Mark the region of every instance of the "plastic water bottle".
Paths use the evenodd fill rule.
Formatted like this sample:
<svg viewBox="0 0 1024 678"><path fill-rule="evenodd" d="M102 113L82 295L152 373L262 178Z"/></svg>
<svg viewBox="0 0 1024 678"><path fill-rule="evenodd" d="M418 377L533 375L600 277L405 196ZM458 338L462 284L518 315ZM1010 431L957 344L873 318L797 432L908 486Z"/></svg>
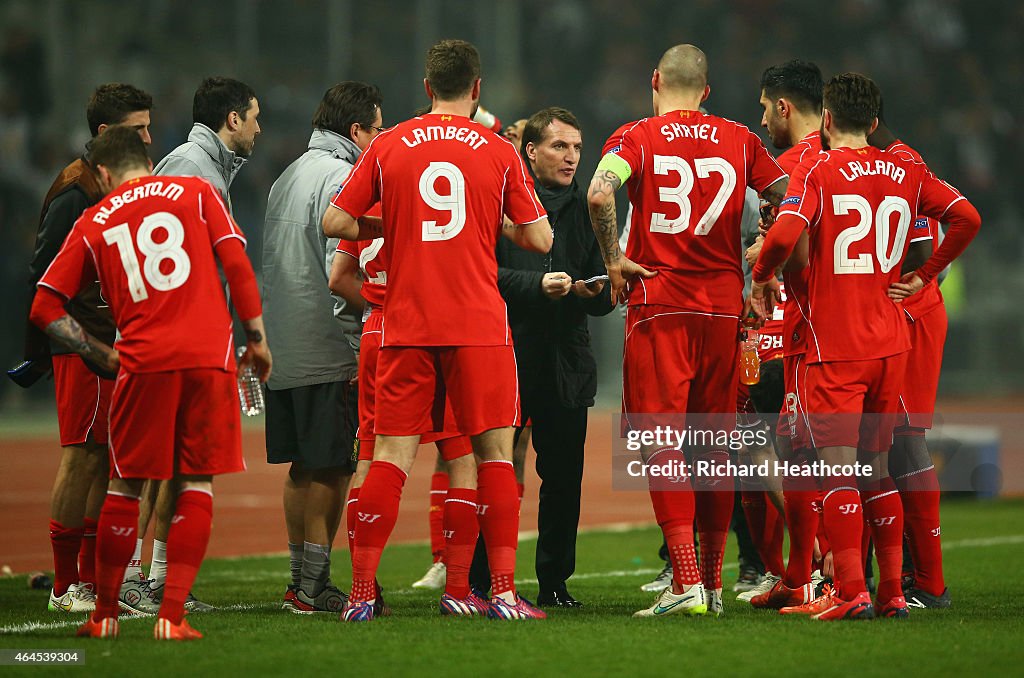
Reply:
<svg viewBox="0 0 1024 678"><path fill-rule="evenodd" d="M745 325L741 326L740 335L741 348L740 353L740 380L743 385L753 385L759 383L759 373L760 361L758 350L760 335L755 328Z"/></svg>
<svg viewBox="0 0 1024 678"><path fill-rule="evenodd" d="M262 415L265 410L264 397L261 383L252 365L238 371L237 387L242 414L249 417ZM237 356L240 360L246 350L246 346L242 346L237 349Z"/></svg>

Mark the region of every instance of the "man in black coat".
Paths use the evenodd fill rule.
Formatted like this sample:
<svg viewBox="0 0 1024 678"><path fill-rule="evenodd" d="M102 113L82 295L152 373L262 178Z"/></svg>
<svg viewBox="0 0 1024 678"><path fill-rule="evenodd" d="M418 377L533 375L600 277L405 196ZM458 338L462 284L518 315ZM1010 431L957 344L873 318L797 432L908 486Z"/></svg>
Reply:
<svg viewBox="0 0 1024 678"><path fill-rule="evenodd" d="M613 309L604 280L586 281L606 273L591 225L585 191L574 179L583 143L578 122L572 112L554 107L541 110L528 120L523 132L521 152L552 225L555 243L547 255L526 252L502 238L497 247L499 289L507 304L518 368L523 421L532 420L534 449L537 453L536 469L541 480L536 568L540 589L538 605L573 607L580 605L566 590L566 582L575 570L575 547L579 516L588 410L593 405L597 384L597 367L590 345L587 317L605 315Z"/></svg>

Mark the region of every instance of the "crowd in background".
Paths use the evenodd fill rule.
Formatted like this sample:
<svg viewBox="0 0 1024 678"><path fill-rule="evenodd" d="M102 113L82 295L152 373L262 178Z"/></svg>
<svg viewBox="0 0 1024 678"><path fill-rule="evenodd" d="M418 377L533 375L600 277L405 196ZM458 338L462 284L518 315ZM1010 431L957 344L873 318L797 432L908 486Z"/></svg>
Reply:
<svg viewBox="0 0 1024 678"><path fill-rule="evenodd" d="M650 75L665 43L698 42L713 64L709 110L759 130L758 79L765 66L797 57L817 62L825 74L851 69L871 75L884 91L886 119L899 136L919 150L935 172L963 190L984 216L983 231L965 260L963 275L947 286L952 320L945 386L961 392L984 386L1019 384L1022 367L999 362L1004 347L1020 346L1024 324L1011 301L1024 284L1017 262L1024 253L1016 196L1024 187L1015 163L1023 151L1019 86L1024 79L1024 4L985 0L838 0L832 10L797 0L671 1L637 0L627 6L611 0L515 0L470 5L454 0L381 0L369 5L342 0L191 2L160 0L125 4L106 0L31 2L13 1L0 8L0 282L0 360L6 368L19 361L28 293L26 278L42 197L56 172L80 152L89 135L81 110L97 83L121 80L153 92L153 162L184 141L192 123L191 98L197 83L209 73L237 77L251 84L260 98L263 128L250 163L231 188L235 216L249 236L249 257L259 258L263 217L271 182L304 149L310 128L309 113L329 83L352 78L376 84L384 91L384 125L401 121L426 102L421 83L422 52L438 37L465 35L481 48L486 86L484 105L509 122L554 102L577 113L585 143L580 173L589 178L605 137L621 123L650 114ZM607 356L618 351L617 313L595 329L597 349ZM7 380L0 384L0 408L14 396ZM606 369L601 381L615 383L619 376ZM29 395L46 398L46 389L34 389ZM958 369L972 377L957 380Z"/></svg>

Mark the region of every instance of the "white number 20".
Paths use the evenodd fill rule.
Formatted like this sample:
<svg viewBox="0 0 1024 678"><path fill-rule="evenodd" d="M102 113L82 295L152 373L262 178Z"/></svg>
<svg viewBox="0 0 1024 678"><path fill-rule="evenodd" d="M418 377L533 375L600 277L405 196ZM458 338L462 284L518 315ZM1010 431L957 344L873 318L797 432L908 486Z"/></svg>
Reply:
<svg viewBox="0 0 1024 678"><path fill-rule="evenodd" d="M872 208L866 199L859 195L833 195L834 213L838 216L848 215L851 211L859 213L859 220L857 224L840 232L834 244L834 274L874 274L874 261L870 253L861 253L854 259L849 256L849 247L870 235L872 228ZM874 217L876 254L882 273L888 273L899 263L902 257L911 219L911 210L906 200L897 196L888 196L882 200ZM890 231L890 221L893 214L897 215L897 228L892 250L888 250Z"/></svg>
<svg viewBox="0 0 1024 678"><path fill-rule="evenodd" d="M433 220L423 220L422 225L422 241L440 241L452 239L458 235L465 225L467 218L464 175L456 165L448 162L431 162L421 175L419 182L419 189L421 197L428 206L436 210L451 212L450 222L442 226ZM440 178L446 179L450 187L450 192L446 194L437 193L436 184Z"/></svg>
<svg viewBox="0 0 1024 678"><path fill-rule="evenodd" d="M679 183L675 187L659 187L659 198L663 203L677 205L680 215L674 219L668 219L664 213L652 213L650 231L657 233L675 234L685 231L689 226L692 208L689 199L689 195L695 185L695 176L686 160L676 156L653 155L653 167L655 174L666 175L671 171L679 174ZM707 235L714 226L721 215L730 196L736 188L737 180L735 169L725 159L718 157L694 159L696 179L705 179L716 173L722 176L723 183L706 211L697 222L694 229L694 234L700 236Z"/></svg>
<svg viewBox="0 0 1024 678"><path fill-rule="evenodd" d="M145 282L158 291L170 291L183 285L190 275L191 261L182 246L184 242L184 226L176 216L167 212L159 212L147 216L143 219L136 236L136 245L145 258L141 266L133 245L130 230L126 223L102 231L106 244L117 246L123 267L126 273L130 295L135 303L147 299L149 295ZM154 241L153 234L159 227L167 231L167 238L159 243ZM169 259L173 266L168 273L161 272L161 264Z"/></svg>

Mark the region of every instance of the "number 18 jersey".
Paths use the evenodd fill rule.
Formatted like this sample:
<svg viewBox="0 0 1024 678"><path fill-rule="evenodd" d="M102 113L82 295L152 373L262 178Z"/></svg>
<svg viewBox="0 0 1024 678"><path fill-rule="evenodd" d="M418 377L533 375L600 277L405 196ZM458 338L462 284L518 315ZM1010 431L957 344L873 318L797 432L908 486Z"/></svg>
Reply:
<svg viewBox="0 0 1024 678"><path fill-rule="evenodd" d="M629 303L665 305L700 313L738 317L741 310L743 283L740 225L747 185L759 193L787 176L757 136L744 126L723 118L694 111L681 110L640 121L623 134L620 148L611 151L627 162L632 170L627 185L633 211L626 257L648 269L659 272L654 278L637 280L631 289Z"/></svg>
<svg viewBox="0 0 1024 678"><path fill-rule="evenodd" d="M109 303L120 337L115 345L125 370L138 373L200 368L234 369L232 326L213 251L220 242L237 237L244 245L245 237L229 215L219 195L206 180L195 177L160 177L137 178L124 183L79 218L58 254L38 284L70 298L89 275L98 274L103 298Z"/></svg>
<svg viewBox="0 0 1024 678"><path fill-rule="evenodd" d="M429 114L406 121L374 138L362 155L332 204L355 217L363 216L376 201L381 203L384 237L388 253L387 294L384 303L383 346L493 346L511 344L506 308L498 290L495 248L505 214L514 224L529 224L544 218L546 214L534 191L533 184L514 145L464 116Z"/></svg>

